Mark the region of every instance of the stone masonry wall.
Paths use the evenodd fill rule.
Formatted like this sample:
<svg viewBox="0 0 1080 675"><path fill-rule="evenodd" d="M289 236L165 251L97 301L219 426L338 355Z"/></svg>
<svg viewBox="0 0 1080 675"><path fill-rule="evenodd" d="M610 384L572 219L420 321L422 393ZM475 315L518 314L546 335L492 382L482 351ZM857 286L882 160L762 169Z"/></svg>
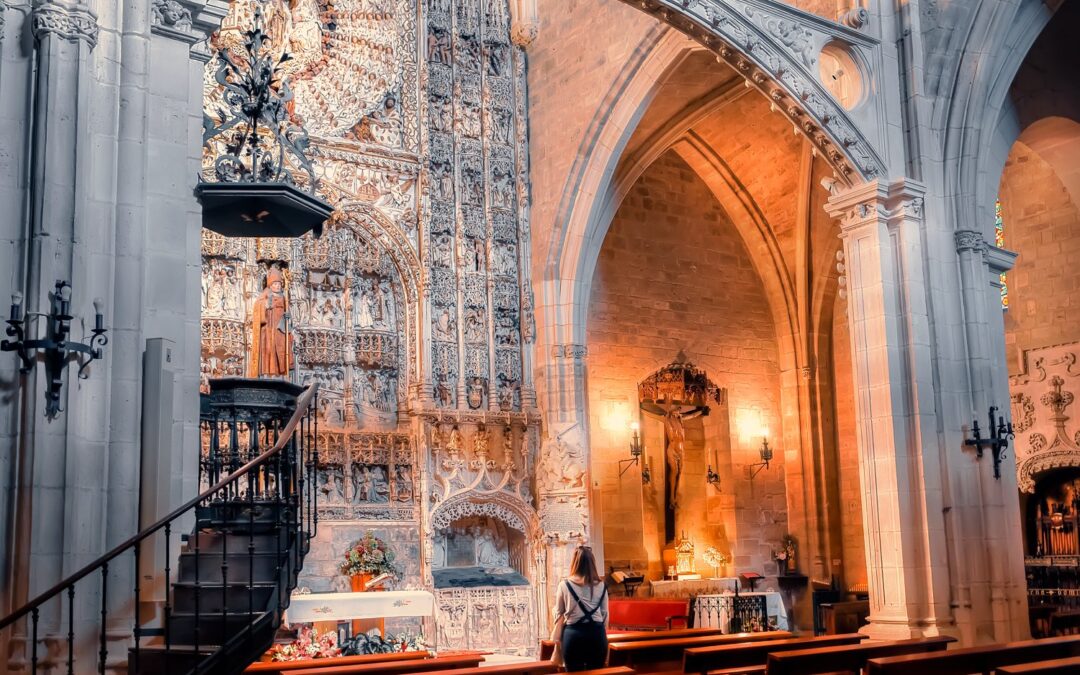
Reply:
<svg viewBox="0 0 1080 675"><path fill-rule="evenodd" d="M1080 253L1080 212L1051 166L1022 143L1016 143L1011 151L1002 177L1000 194L1005 228L1005 247L1019 253L1015 268L1007 275L1010 308L1005 315L1007 357L1010 375L1019 372L1025 350L1080 340L1080 270L1075 263Z"/></svg>
<svg viewBox="0 0 1080 675"><path fill-rule="evenodd" d="M638 417L636 384L650 373L672 361L681 350L719 386L726 389L728 420L717 419L724 411L687 423L688 453L679 504L691 518L679 519L678 527L688 529L697 546L699 572L710 572L699 556L708 544L736 554L734 568L774 572L769 556L787 527L782 462L779 457L750 483L744 466L757 458L762 423L777 432L780 428L778 359L775 332L763 288L740 238L702 180L680 159L671 152L650 166L624 201L609 230L596 269L588 322L588 385L593 483L600 486L606 560L643 562L643 528L651 538L663 535L662 522L650 527L648 513L663 507L663 432L653 419L642 419L654 483L644 489L646 518L641 511L640 473L635 469L618 479L618 460L628 456L626 423ZM705 464L715 460L704 456L705 446L720 455L721 492L705 482ZM650 571L660 572L655 550L649 550ZM719 437L730 424L729 438Z"/></svg>

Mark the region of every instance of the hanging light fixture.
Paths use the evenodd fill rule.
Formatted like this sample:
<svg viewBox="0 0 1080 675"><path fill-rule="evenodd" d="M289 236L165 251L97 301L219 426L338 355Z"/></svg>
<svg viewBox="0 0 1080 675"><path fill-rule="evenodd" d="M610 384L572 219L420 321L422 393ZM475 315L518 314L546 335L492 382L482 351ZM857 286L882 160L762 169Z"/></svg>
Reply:
<svg viewBox="0 0 1080 675"><path fill-rule="evenodd" d="M243 58L235 60L224 40L218 47L216 81L222 89L222 99L225 107L204 115L204 151L213 163L205 169L195 192L203 207L203 227L223 235L237 237L298 237L312 230L317 237L334 209L316 195L317 182L312 165L306 154L310 143L307 132L291 120L288 105L292 100L292 94L281 68L291 58L287 52L277 53L263 27L262 3L255 6L253 26L243 34Z"/></svg>
<svg viewBox="0 0 1080 675"><path fill-rule="evenodd" d="M749 464L751 480L764 469L768 469L773 456L773 450L768 444L767 436L763 435L762 444L759 450L760 462Z"/></svg>
<svg viewBox="0 0 1080 675"><path fill-rule="evenodd" d="M634 421L630 426L632 435L629 447L631 458L619 460L620 471L619 475L620 477L632 466L641 463L641 477L643 485L651 483L651 473L647 463L647 455L644 461L641 459L644 452L644 446L641 441L640 434L640 424Z"/></svg>

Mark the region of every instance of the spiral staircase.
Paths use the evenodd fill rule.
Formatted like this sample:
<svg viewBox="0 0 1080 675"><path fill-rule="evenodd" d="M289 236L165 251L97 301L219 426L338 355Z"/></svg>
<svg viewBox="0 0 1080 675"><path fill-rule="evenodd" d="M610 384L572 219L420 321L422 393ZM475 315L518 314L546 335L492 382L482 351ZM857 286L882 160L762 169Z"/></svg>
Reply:
<svg viewBox="0 0 1080 675"><path fill-rule="evenodd" d="M134 675L185 675L199 673L240 673L271 646L317 527L314 473L317 460L315 406L317 384L306 388L275 380L222 379L212 381L210 394L203 396L201 419L200 494L1 620L0 633L21 670L32 673L73 673L125 671ZM143 557L162 550L164 568L151 574L169 584L162 606L132 622L131 636L117 647L116 623L134 607L146 608L148 593L140 587L146 573L135 574L132 595L109 592L110 569L134 562L134 570L143 570ZM100 613L97 621L84 621L87 603L93 602Z"/></svg>

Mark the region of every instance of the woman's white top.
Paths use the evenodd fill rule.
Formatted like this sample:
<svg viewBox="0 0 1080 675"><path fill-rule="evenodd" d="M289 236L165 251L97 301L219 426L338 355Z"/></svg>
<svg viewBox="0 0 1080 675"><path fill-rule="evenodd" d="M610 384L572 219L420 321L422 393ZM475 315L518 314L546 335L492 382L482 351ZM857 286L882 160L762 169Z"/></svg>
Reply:
<svg viewBox="0 0 1080 675"><path fill-rule="evenodd" d="M592 614L594 621L606 623L608 618L608 594L602 592L605 584L601 581L591 585L580 585L568 579L563 579L559 584L556 591L555 617L566 616L566 625L570 625L581 621L585 616L578 604L570 593L568 585L572 585L574 591L585 606L589 609L595 608L600 600L600 609Z"/></svg>

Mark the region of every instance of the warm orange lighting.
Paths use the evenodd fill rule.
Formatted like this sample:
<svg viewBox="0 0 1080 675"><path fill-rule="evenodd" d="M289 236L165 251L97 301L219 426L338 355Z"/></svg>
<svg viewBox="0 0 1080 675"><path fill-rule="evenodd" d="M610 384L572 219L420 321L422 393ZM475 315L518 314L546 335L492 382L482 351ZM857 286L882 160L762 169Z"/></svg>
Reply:
<svg viewBox="0 0 1080 675"><path fill-rule="evenodd" d="M631 431L636 432L640 431L640 426L639 422L635 421L630 423L629 427Z"/></svg>

